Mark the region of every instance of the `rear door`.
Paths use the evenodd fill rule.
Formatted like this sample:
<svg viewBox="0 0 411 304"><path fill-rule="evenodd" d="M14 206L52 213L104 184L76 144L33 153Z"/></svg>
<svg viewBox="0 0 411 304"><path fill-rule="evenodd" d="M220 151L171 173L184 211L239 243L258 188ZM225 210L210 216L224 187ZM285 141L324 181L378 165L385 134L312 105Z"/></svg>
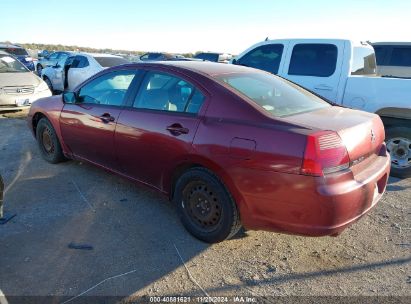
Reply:
<svg viewBox="0 0 411 304"><path fill-rule="evenodd" d="M122 112L119 117L115 135L116 154L120 162L122 173L162 190L165 180L169 176L169 172L189 156L195 134L200 121L202 105L205 99L205 92L181 76L159 71L149 71L145 75L138 92L129 107Z"/></svg>
<svg viewBox="0 0 411 304"><path fill-rule="evenodd" d="M75 156L95 163L102 166L117 170L118 168L114 152L114 133L118 119L120 113L127 97L128 89L136 75L136 72L131 70L119 70L106 73L88 82L81 87L77 94L78 103L72 104L65 104L60 117L61 132L65 142Z"/></svg>
<svg viewBox="0 0 411 304"><path fill-rule="evenodd" d="M344 41L339 41L330 43L320 42L302 42L292 41L289 46L289 51L285 63L284 72L280 75L332 101L336 101L343 62L344 46Z"/></svg>

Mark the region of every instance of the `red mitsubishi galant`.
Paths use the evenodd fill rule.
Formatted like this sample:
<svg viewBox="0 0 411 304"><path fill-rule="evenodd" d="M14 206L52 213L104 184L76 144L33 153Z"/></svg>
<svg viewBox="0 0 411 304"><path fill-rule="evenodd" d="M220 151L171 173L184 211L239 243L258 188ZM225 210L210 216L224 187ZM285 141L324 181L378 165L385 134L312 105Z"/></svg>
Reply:
<svg viewBox="0 0 411 304"><path fill-rule="evenodd" d="M28 123L36 138L42 155L49 162L56 163L67 158L87 161L158 190L166 195L175 203L185 228L196 237L207 242L218 242L231 237L243 226L248 229L259 229L311 236L336 235L370 210L384 193L389 173L390 161L384 142L384 126L377 115L333 105L296 85L266 72L240 66L201 62L166 62L125 65L105 70L87 80L72 92L39 100L31 106Z"/></svg>

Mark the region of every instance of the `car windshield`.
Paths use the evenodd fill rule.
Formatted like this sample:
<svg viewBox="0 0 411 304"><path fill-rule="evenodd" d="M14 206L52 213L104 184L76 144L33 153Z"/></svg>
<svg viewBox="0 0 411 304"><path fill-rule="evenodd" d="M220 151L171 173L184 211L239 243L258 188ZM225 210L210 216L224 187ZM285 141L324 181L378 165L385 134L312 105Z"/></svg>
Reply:
<svg viewBox="0 0 411 304"><path fill-rule="evenodd" d="M10 54L17 56L26 56L28 55L27 51L23 48L0 48L0 50L4 51Z"/></svg>
<svg viewBox="0 0 411 304"><path fill-rule="evenodd" d="M10 56L0 54L0 73L13 73L24 72L28 72L24 65L14 58Z"/></svg>
<svg viewBox="0 0 411 304"><path fill-rule="evenodd" d="M117 57L94 57L95 60L103 67L111 67L124 64L130 63L129 61L123 58Z"/></svg>
<svg viewBox="0 0 411 304"><path fill-rule="evenodd" d="M231 87L241 94L246 96L274 117L283 117L311 111L331 106L329 103L298 86L287 81L270 74L255 72L257 73L245 73L218 75L216 79L226 85Z"/></svg>

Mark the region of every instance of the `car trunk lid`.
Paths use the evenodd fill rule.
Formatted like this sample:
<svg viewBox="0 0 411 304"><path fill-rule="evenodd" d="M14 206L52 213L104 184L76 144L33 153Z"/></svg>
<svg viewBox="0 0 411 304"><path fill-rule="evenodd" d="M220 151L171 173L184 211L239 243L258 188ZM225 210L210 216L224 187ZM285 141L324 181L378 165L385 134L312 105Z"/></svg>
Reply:
<svg viewBox="0 0 411 304"><path fill-rule="evenodd" d="M333 131L338 134L346 148L350 159L351 164L357 163L374 154L378 154L385 139L384 128L381 120L377 115L361 111L344 108L343 107L333 106L310 112L290 116L286 118L287 121L310 128L314 131Z"/></svg>

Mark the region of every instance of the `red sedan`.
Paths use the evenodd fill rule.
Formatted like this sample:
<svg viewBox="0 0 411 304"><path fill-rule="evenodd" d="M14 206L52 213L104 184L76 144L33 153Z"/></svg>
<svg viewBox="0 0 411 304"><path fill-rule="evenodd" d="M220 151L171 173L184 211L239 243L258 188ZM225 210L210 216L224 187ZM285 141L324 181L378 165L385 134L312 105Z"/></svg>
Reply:
<svg viewBox="0 0 411 304"><path fill-rule="evenodd" d="M207 242L218 242L234 236L242 226L248 229L259 229L311 236L336 235L370 210L378 202L385 190L391 161L385 147L383 124L377 115L332 105L298 86L276 76L257 70L239 66L202 62L169 62L126 65L107 69L84 82L74 91L36 101L31 107L28 122L45 160L55 164L68 158L86 161L161 191L175 203L185 228L196 237Z"/></svg>

